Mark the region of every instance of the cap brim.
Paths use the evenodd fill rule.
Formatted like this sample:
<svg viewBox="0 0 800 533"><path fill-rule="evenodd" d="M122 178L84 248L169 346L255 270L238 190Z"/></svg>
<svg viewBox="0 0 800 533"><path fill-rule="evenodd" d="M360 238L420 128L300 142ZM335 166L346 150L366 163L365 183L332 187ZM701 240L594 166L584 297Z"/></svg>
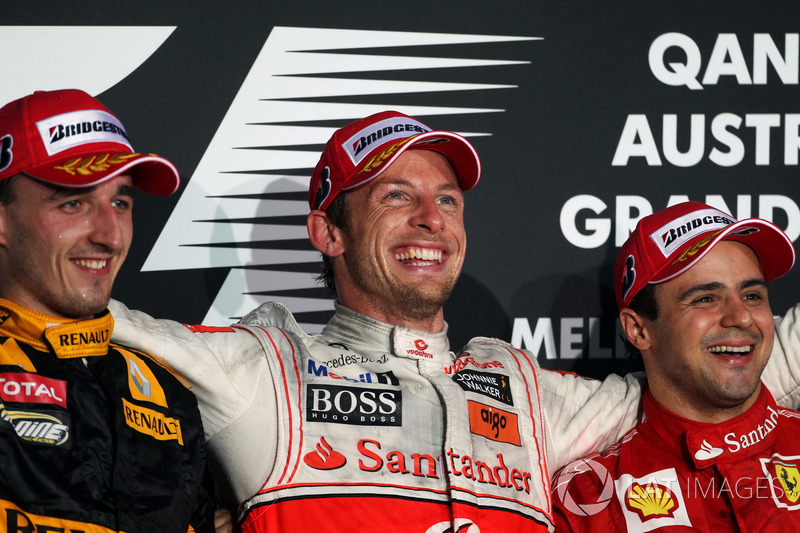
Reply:
<svg viewBox="0 0 800 533"><path fill-rule="evenodd" d="M340 189L344 191L355 189L377 178L401 155L408 149L424 149L436 151L446 157L453 168L462 190L466 191L474 187L479 181L481 174L481 164L477 152L464 137L455 133L446 131L430 131L415 136L412 141L404 144L384 163L378 171L369 174L367 178L346 184Z"/></svg>
<svg viewBox="0 0 800 533"><path fill-rule="evenodd" d="M684 252L677 257L687 256L684 260L676 259L658 272L651 278L650 283L655 284L664 282L679 276L698 262L719 242L723 240L731 240L743 243L751 248L757 255L765 281L769 282L789 272L795 261L795 251L793 243L785 233L772 223L762 219L745 219L730 225L721 230L708 243L700 244L703 240L708 239L708 233L702 234L688 243L683 248ZM686 251L696 247L697 252L689 255Z"/></svg>
<svg viewBox="0 0 800 533"><path fill-rule="evenodd" d="M121 174L131 175L135 186L151 194L162 196L167 196L178 190L180 183L180 175L174 164L156 154L105 153L73 155L58 162L35 166L25 170L25 174L43 181L70 188L79 188L96 186Z"/></svg>

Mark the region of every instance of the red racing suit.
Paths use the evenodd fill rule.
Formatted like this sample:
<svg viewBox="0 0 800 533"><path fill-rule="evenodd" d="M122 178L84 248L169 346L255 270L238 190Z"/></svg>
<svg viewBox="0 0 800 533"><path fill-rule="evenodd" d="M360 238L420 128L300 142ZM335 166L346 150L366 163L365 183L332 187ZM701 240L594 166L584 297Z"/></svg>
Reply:
<svg viewBox="0 0 800 533"><path fill-rule="evenodd" d="M166 370L143 353L108 343L114 322L109 312L92 320L70 321L37 313L0 299L0 470L0 531L12 533L57 532L107 533L112 531L185 533L191 524L198 531L213 531L213 503L202 483L206 472L205 447L198 408L194 396Z"/></svg>
<svg viewBox="0 0 800 533"><path fill-rule="evenodd" d="M570 464L553 477L553 488L557 531L628 532L669 531L794 532L800 529L800 501L800 412L778 407L768 389L762 386L757 402L745 413L722 424L707 424L684 419L662 408L647 390L644 400L645 419L619 442L600 455L595 454Z"/></svg>
<svg viewBox="0 0 800 533"><path fill-rule="evenodd" d="M169 321L157 320L113 302L109 305L116 319L115 340L161 355L166 363L191 386L198 399L216 478L226 495L243 504L240 518L246 531L277 531L428 532L463 531L476 532L553 531L549 478L556 469L586 454L607 448L638 423L642 393L637 378L612 376L602 382L541 370L534 355L496 339L476 338L456 354L450 352L446 333L429 333L383 323L341 307L319 335L304 334L284 305L266 303L232 327L188 327ZM797 392L794 362L787 357L773 356L782 396L793 402Z"/></svg>

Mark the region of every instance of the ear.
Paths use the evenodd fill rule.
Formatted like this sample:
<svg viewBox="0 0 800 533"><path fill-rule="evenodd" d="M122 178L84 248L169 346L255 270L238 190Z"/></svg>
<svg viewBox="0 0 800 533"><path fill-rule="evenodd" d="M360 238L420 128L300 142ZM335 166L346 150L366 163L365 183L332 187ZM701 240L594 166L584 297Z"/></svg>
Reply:
<svg viewBox="0 0 800 533"><path fill-rule="evenodd" d="M341 231L329 218L326 212L319 210L314 210L307 216L307 229L312 245L320 252L332 258L342 255L344 252L343 236Z"/></svg>
<svg viewBox="0 0 800 533"><path fill-rule="evenodd" d="M9 241L9 217L13 215L9 211L9 204L0 204L0 247L5 247Z"/></svg>
<svg viewBox="0 0 800 533"><path fill-rule="evenodd" d="M650 321L639 315L630 308L626 308L620 311L619 317L622 329L626 336L629 342L641 352L643 352L651 347L651 334L649 326Z"/></svg>

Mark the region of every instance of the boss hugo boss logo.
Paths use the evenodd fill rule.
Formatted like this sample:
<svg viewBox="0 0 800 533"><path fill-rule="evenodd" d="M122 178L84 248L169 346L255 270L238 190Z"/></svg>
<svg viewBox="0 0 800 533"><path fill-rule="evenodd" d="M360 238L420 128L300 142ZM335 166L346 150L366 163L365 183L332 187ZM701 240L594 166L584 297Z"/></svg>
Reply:
<svg viewBox="0 0 800 533"><path fill-rule="evenodd" d="M402 426L402 393L398 390L377 389L332 385L308 384L306 390L306 419L311 422L322 422L355 425L380 426Z"/></svg>

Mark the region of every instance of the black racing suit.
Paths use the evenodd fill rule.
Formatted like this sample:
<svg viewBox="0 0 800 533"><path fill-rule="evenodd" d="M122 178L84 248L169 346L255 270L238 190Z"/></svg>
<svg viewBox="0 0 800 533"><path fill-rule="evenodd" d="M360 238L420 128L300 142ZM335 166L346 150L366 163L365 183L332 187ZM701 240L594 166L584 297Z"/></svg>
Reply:
<svg viewBox="0 0 800 533"><path fill-rule="evenodd" d="M114 321L108 312L95 319L73 322L40 314L0 299L0 484L0 531L27 533L43 531L86 532L186 532L191 527L198 531L213 531L213 508L206 471L203 431L195 398L174 376L143 353L109 343Z"/></svg>

